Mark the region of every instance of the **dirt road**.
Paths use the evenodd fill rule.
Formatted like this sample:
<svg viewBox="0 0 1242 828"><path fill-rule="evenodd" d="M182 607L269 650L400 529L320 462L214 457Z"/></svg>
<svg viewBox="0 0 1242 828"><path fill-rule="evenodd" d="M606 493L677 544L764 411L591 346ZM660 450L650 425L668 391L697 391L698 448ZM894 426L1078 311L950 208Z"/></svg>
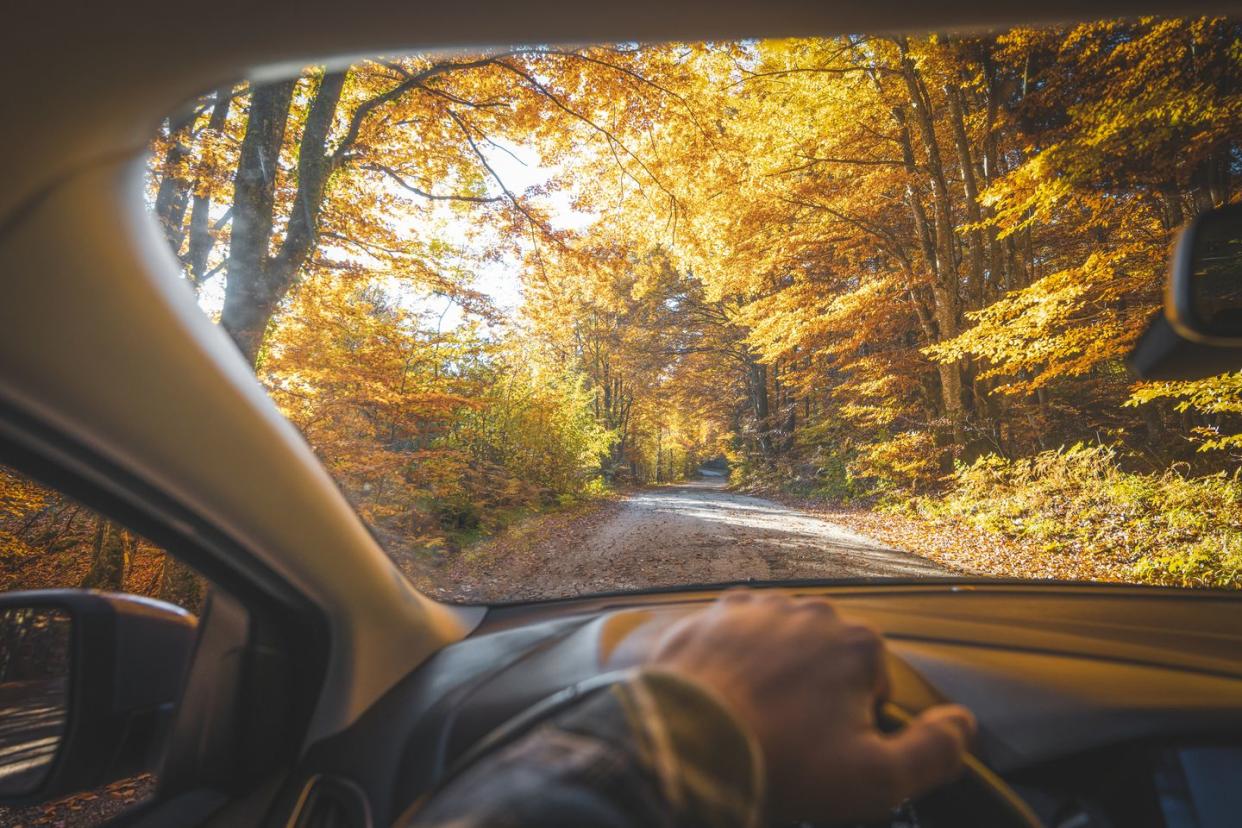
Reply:
<svg viewBox="0 0 1242 828"><path fill-rule="evenodd" d="M542 598L687 584L804 579L947 576L953 573L927 559L899 551L826 520L770 500L733 493L724 488L723 479L710 477L692 483L641 490L588 516L559 522L517 540L501 538L494 548L474 559L468 572L459 569L454 578L459 596L467 599Z"/></svg>

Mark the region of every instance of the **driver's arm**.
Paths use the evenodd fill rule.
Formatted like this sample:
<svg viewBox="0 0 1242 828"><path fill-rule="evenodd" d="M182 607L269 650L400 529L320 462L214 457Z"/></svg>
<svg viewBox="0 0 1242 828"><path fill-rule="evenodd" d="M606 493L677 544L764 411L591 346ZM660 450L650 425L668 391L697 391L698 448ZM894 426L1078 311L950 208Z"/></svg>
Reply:
<svg viewBox="0 0 1242 828"><path fill-rule="evenodd" d="M738 591L676 624L658 643L644 669L566 710L513 743L478 761L416 810L413 826L527 826L591 828L630 826L752 826L771 816L836 822L878 816L905 799L948 781L956 773L974 722L968 711L952 705L930 709L897 736L878 732L873 711L887 693L882 640L869 629L843 621L826 601Z"/></svg>
<svg viewBox="0 0 1242 828"><path fill-rule="evenodd" d="M464 828L504 826L607 828L647 826L745 826L757 824L764 791L759 752L731 714L698 686L670 672L644 671L600 691L519 740L476 763L426 804L413 825Z"/></svg>

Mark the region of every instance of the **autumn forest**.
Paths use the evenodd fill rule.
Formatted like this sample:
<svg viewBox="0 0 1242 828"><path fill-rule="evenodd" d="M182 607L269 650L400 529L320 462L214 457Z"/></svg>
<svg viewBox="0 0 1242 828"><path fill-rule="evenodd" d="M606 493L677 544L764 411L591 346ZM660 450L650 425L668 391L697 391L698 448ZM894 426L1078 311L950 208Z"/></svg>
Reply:
<svg viewBox="0 0 1242 828"><path fill-rule="evenodd" d="M468 579L472 552L549 514L582 517L626 492L695 478L704 466L722 470L732 489L831 513L861 531L966 574L1137 581L1188 586L1242 586L1242 371L1195 382L1137 383L1123 358L1158 308L1171 237L1193 215L1239 199L1242 170L1242 22L1151 18L969 35L856 35L800 40L517 48L448 57L381 57L347 66L310 66L294 79L215 88L162 123L148 159L148 204L199 303L227 334L404 572L431 583L447 568ZM194 576L104 520L74 520L71 505L5 471L0 479L0 587L37 572L166 596L195 591Z"/></svg>

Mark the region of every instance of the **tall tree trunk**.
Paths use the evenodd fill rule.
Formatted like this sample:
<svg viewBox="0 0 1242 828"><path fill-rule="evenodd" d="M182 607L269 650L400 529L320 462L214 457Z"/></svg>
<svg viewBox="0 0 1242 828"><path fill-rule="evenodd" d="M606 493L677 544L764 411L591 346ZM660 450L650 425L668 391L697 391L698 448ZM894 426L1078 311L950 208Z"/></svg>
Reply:
<svg viewBox="0 0 1242 828"><path fill-rule="evenodd" d="M97 518L95 536L93 541L91 566L81 584L82 588L116 591L122 591L129 562L129 549L124 538L122 529L101 516Z"/></svg>
<svg viewBox="0 0 1242 828"><path fill-rule="evenodd" d="M235 186L233 224L228 266L228 281L220 322L252 365L256 363L267 326L315 245L326 183L340 154L327 154L327 142L345 80L344 73L324 73L306 118L298 152L297 189L292 203L286 233L275 256L269 256L274 218L274 186L276 167L289 113L294 81L257 87L252 97L250 118L242 146Z"/></svg>
<svg viewBox="0 0 1242 828"><path fill-rule="evenodd" d="M913 144L905 108L897 107L892 110L892 115L898 127L899 140L902 150L903 164L909 180L906 189L906 200L911 211L922 254L934 281L939 281L939 273L937 247L934 231L928 219L921 194L914 186L914 182L918 180L918 169L913 150Z"/></svg>
<svg viewBox="0 0 1242 828"><path fill-rule="evenodd" d="M345 81L345 73L336 72L324 74L307 115L299 147L298 182L285 237L276 256L269 264L268 276L283 296L316 245L326 185L340 155L327 153L328 139Z"/></svg>
<svg viewBox="0 0 1242 828"><path fill-rule="evenodd" d="M227 284L220 322L250 364L255 364L266 327L280 297L266 277L274 218L275 182L279 157L295 84L294 79L284 82L256 85L253 89L247 126L242 142L234 184L232 228L227 266Z"/></svg>
<svg viewBox="0 0 1242 828"><path fill-rule="evenodd" d="M975 169L971 148L965 127L965 116L960 90L947 83L944 90L949 103L950 117L962 178L967 219L974 227L967 233L968 253L968 293L975 308L983 307L985 295L984 254L983 233L979 226L982 220Z"/></svg>
<svg viewBox="0 0 1242 828"><path fill-rule="evenodd" d="M908 185L906 195L925 262L931 272L931 315L935 325L935 342L947 339L956 333L958 321L958 300L955 284L952 290L946 289L941 273L942 255L938 253L941 228L931 226L919 195L912 185ZM961 374L958 365L937 363L941 399L941 406L945 417L949 420L954 439L959 440L962 435ZM918 173L906 112L901 108L894 108L892 114L897 125L906 172L913 181Z"/></svg>
<svg viewBox="0 0 1242 828"><path fill-rule="evenodd" d="M191 282L197 290L207 278L207 265L215 240L210 227L211 195L207 192L196 192L193 198L190 217L186 261ZM207 128L211 134L217 135L222 133L226 124L232 97L232 86L218 88Z"/></svg>
<svg viewBox="0 0 1242 828"><path fill-rule="evenodd" d="M155 200L155 215L174 253L179 254L184 238L184 217L193 183L185 167L191 151L189 144L192 134L196 113L190 112L170 121L169 128L170 147L161 166L161 177Z"/></svg>
<svg viewBox="0 0 1242 828"><path fill-rule="evenodd" d="M165 554L158 597L192 612L199 612L204 597L205 587L203 579L190 567L171 555Z"/></svg>
<svg viewBox="0 0 1242 828"><path fill-rule="evenodd" d="M931 190L935 230L936 283L933 289L936 304L935 315L942 341L956 336L960 329L961 303L958 268L956 258L956 240L951 201L928 94L910 55L905 38L898 38L901 55L900 70L910 102L910 112L923 144L925 165ZM962 402L962 380L959 365L939 365L944 412L951 426L954 442L961 444L964 438L964 410Z"/></svg>
<svg viewBox="0 0 1242 828"><path fill-rule="evenodd" d="M771 431L770 403L767 382L767 368L747 352L744 356L746 371L746 381L754 419L758 446L764 459L770 459L773 453L773 447Z"/></svg>

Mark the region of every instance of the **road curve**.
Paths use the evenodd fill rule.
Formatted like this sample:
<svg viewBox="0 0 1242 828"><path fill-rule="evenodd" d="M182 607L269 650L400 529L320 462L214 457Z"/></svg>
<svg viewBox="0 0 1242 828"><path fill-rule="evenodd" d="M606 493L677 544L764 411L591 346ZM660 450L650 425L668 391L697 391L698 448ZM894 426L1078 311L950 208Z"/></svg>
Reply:
<svg viewBox="0 0 1242 828"><path fill-rule="evenodd" d="M641 490L628 497L613 514L547 563L544 575L550 583L575 584L574 593L638 589L661 585L804 579L835 579L881 577L906 578L952 575L932 561L892 548L823 519L773 501L726 491L722 478L707 478L692 483Z"/></svg>

